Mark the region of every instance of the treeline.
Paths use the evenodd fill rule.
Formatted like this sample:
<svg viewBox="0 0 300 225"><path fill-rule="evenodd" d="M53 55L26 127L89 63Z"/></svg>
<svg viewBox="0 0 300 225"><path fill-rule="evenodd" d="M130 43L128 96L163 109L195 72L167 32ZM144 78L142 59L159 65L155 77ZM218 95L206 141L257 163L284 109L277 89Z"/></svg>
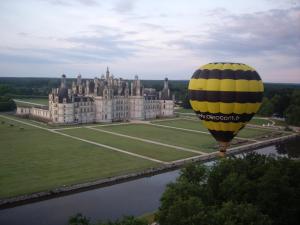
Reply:
<svg viewBox="0 0 300 225"><path fill-rule="evenodd" d="M6 96L0 96L0 112L11 111L15 109L16 109L16 105L15 103L10 97Z"/></svg>
<svg viewBox="0 0 300 225"><path fill-rule="evenodd" d="M300 126L300 88L295 88L297 89L278 89L275 93L272 89L273 95L268 94L268 92L266 92L260 109L258 113L258 115L265 116L269 116L284 117L286 120L287 124L298 126Z"/></svg>
<svg viewBox="0 0 300 225"><path fill-rule="evenodd" d="M14 97L35 97L48 96L48 95L52 88L57 88L60 84L60 78L16 78L0 77L0 95L6 95ZM169 85L171 92L175 93L176 100L183 101L187 93L187 89L188 81L183 81L169 81ZM162 89L164 84L163 80L142 80L142 84L147 88L154 88L158 90ZM67 79L67 85L71 88L71 83L76 79L74 78L72 79ZM82 80L85 81L85 79Z"/></svg>
<svg viewBox="0 0 300 225"><path fill-rule="evenodd" d="M0 78L0 95L15 96L21 97L24 96L24 97L29 96L48 96L49 93L52 88L57 87L58 87L60 83L60 79L56 78L14 78L2 77L4 78Z"/></svg>

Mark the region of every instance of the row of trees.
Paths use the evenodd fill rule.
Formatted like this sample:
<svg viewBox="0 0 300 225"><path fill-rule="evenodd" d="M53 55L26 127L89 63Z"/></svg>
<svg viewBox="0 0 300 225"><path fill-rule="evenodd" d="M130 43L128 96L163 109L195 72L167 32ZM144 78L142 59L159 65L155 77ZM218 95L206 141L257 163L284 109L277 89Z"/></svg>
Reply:
<svg viewBox="0 0 300 225"><path fill-rule="evenodd" d="M272 98L264 97L262 105L258 113L259 115L266 116L270 116L275 115L281 117L285 117L287 123L293 125L300 126L300 90L295 89L292 93L288 94L275 94Z"/></svg>
<svg viewBox="0 0 300 225"><path fill-rule="evenodd" d="M242 158L230 158L219 160L211 167L207 167L202 164L191 164L182 170L180 175L176 182L169 184L161 199L161 205L155 217L157 222L161 225L274 225L298 225L300 220L300 161L292 160L285 158L276 159L251 153ZM116 222L98 223L100 225L147 225L146 221L138 218L130 217L126 217ZM79 214L69 220L69 225L88 225L92 223L87 218Z"/></svg>
<svg viewBox="0 0 300 225"><path fill-rule="evenodd" d="M14 101L10 98L6 96L0 96L0 112L8 111L12 111L12 110L16 109L16 105Z"/></svg>

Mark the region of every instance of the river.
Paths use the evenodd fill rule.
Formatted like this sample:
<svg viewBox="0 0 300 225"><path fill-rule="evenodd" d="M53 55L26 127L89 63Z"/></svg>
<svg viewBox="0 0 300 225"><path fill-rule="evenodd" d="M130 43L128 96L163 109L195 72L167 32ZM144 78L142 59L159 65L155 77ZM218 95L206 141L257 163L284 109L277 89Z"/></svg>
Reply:
<svg viewBox="0 0 300 225"><path fill-rule="evenodd" d="M166 186L170 182L175 181L179 174L179 170L172 171L160 174L110 186L81 192L42 201L0 210L0 224L3 225L59 225L66 225L69 217L79 212L88 217L94 222L100 220L116 219L126 215L133 215L138 216L146 213L155 211L159 206L159 200ZM298 138L282 143L255 150L256 153L267 155L271 154L284 157L299 158L300 154L299 148L300 144L300 138Z"/></svg>

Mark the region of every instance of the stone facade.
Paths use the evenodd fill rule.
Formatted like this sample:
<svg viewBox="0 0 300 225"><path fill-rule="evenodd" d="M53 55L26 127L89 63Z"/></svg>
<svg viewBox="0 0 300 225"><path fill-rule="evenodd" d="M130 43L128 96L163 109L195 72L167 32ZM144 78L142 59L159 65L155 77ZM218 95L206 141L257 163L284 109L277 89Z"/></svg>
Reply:
<svg viewBox="0 0 300 225"><path fill-rule="evenodd" d="M164 88L159 92L152 88L144 88L137 76L130 83L120 78L115 78L110 73L107 67L106 74L92 80L82 80L81 75L78 75L77 80L72 82L72 87L68 88L66 82L66 76L62 75L60 87L53 89L49 96L49 107L47 110L43 109L18 107L17 114L22 115L29 115L33 117L42 118L50 122L59 124L78 123L111 122L117 121L140 120L144 120L162 117L169 117L173 116L174 102L174 95L171 96L167 77L164 81Z"/></svg>

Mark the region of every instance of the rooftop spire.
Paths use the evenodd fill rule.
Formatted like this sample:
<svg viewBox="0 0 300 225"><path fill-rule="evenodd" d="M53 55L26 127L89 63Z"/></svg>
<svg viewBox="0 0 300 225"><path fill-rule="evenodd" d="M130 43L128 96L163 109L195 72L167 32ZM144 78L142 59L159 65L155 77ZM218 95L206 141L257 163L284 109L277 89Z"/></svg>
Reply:
<svg viewBox="0 0 300 225"><path fill-rule="evenodd" d="M109 71L109 67L107 65L106 76L107 81L108 80L110 72Z"/></svg>

